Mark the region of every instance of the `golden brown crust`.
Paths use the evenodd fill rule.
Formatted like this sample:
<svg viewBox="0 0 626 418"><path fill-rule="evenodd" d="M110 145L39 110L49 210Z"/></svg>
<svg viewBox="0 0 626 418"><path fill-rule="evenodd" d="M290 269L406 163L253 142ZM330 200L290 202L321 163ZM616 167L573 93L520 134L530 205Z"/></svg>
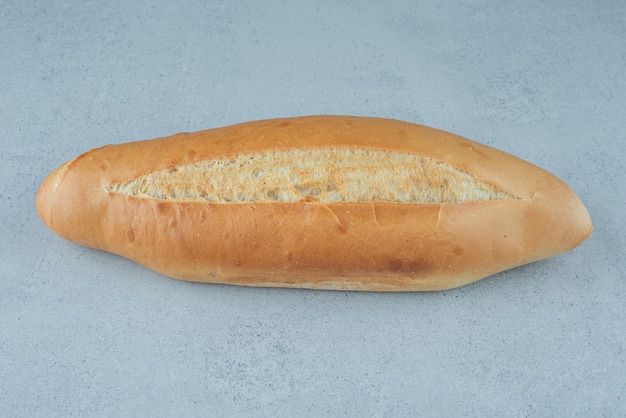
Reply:
<svg viewBox="0 0 626 418"><path fill-rule="evenodd" d="M60 167L44 181L37 197L37 208L42 219L54 231L73 242L122 255L163 274L185 280L246 285L384 291L441 290L466 284L507 269L565 252L578 245L591 234L592 226L588 213L573 191L557 178L538 167L497 150L439 130L395 120L340 116L314 116L253 122L194 133L103 147L86 153ZM164 169L223 157L271 150L310 149L329 147L359 147L415 153L437 159L494 185L517 199L435 204L412 204L381 202L338 203L290 202L205 203L140 198L110 191L109 186Z"/></svg>

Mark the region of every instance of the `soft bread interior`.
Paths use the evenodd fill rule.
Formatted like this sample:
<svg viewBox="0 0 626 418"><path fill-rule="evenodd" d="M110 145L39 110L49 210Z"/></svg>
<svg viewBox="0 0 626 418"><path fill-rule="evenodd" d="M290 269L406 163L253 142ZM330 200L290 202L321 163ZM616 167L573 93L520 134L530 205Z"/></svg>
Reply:
<svg viewBox="0 0 626 418"><path fill-rule="evenodd" d="M111 192L142 198L184 202L240 203L256 202L295 202L306 200L325 203L340 202L388 202L434 204L474 201L517 199L516 197L470 174L443 162L421 155L397 151L342 147L306 149L291 149L242 154L175 167L149 173L130 180L109 185L107 189Z"/></svg>

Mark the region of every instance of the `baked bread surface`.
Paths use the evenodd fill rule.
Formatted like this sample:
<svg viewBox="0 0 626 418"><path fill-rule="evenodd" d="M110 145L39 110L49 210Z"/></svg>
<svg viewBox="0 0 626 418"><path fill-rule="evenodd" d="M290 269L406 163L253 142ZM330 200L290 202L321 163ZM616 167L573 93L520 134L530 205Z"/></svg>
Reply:
<svg viewBox="0 0 626 418"><path fill-rule="evenodd" d="M155 139L102 147L90 151L62 165L43 182L37 197L37 209L43 221L60 236L79 244L120 254L167 276L185 280L243 285L380 291L440 290L460 286L519 265L557 255L576 247L592 233L591 220L581 201L567 185L546 171L513 156L444 131L396 120L343 116L314 116L260 121Z"/></svg>

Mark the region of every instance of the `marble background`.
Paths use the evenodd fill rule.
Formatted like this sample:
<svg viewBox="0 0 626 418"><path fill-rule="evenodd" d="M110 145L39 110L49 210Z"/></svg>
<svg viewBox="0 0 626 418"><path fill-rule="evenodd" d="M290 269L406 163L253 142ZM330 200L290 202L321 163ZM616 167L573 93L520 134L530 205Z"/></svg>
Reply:
<svg viewBox="0 0 626 418"><path fill-rule="evenodd" d="M626 416L626 244L624 157L626 153L626 1L570 1L297 1L35 1L3 0L0 4L0 218L0 416L472 416L476 417ZM463 288L437 293L386 294L250 288L187 283L168 279L119 257L74 245L52 234L37 217L33 202L39 184L53 168L93 147L258 119L309 114L350 114L396 118L448 130L527 159L564 179L587 205L596 226L593 237L568 254L508 271Z"/></svg>

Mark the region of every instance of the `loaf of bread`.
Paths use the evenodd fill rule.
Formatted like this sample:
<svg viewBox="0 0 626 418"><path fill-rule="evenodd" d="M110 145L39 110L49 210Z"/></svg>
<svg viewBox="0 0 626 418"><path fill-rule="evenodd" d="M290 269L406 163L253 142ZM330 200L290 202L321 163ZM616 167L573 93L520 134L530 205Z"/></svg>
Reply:
<svg viewBox="0 0 626 418"><path fill-rule="evenodd" d="M257 286L378 291L442 290L464 285L510 268L566 252L582 243L593 232L589 214L574 192L555 176L523 160L450 133L402 121L374 118L339 116L314 116L260 121L94 149L60 166L41 184L36 203L40 218L57 234L75 243L108 251L133 260L164 275L183 280Z"/></svg>

